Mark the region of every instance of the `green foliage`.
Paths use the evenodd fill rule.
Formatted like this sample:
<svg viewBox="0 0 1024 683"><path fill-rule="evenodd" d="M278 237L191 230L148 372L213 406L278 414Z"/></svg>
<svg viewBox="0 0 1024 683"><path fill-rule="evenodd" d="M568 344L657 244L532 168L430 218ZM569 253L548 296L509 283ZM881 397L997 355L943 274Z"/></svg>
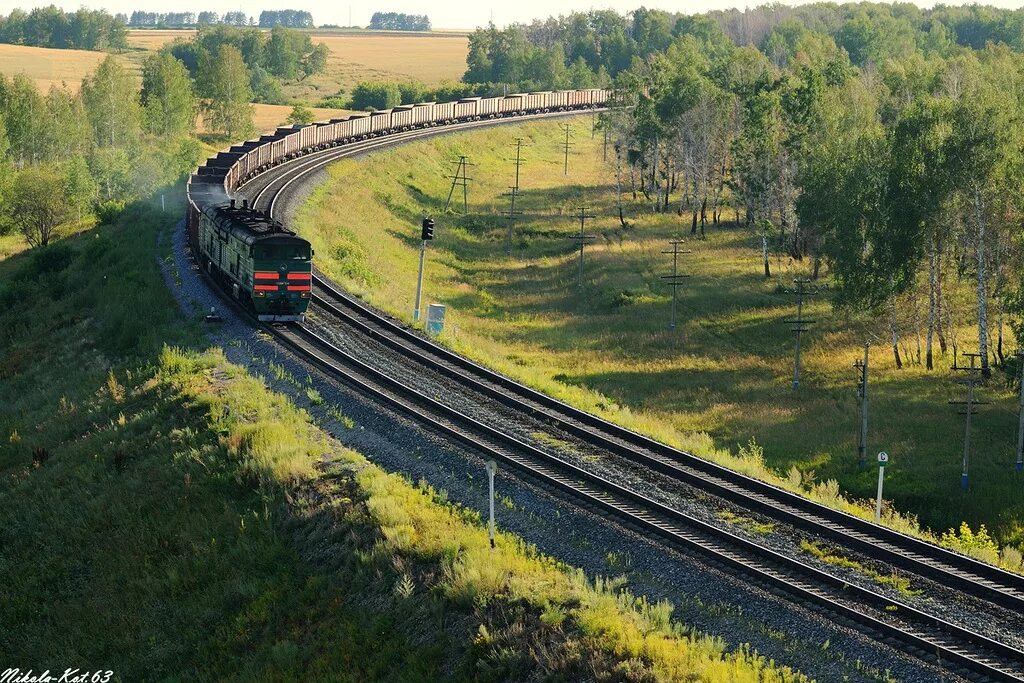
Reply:
<svg viewBox="0 0 1024 683"><path fill-rule="evenodd" d="M315 117L312 111L308 108L302 105L294 105L292 109L284 123L286 125L306 125L314 122Z"/></svg>
<svg viewBox="0 0 1024 683"><path fill-rule="evenodd" d="M17 174L7 191L4 198L9 220L15 229L19 231L32 247L46 246L54 236L57 228L73 217L70 208L63 194L63 187L60 174L57 169L46 166L37 166L28 168Z"/></svg>
<svg viewBox="0 0 1024 683"><path fill-rule="evenodd" d="M149 57L143 65L143 76L141 98L144 108L144 117L147 131L159 136L178 137L192 133L195 126L195 119L198 106L189 74L184 64L169 53L158 53Z"/></svg>
<svg viewBox="0 0 1024 683"><path fill-rule="evenodd" d="M95 143L101 148L112 147L124 148L137 145L141 129L141 112L138 90L134 79L114 56L108 56L99 66L93 76L83 80L81 91L87 116L92 126Z"/></svg>
<svg viewBox="0 0 1024 683"><path fill-rule="evenodd" d="M253 110L250 103L251 95L248 72L238 49L231 45L222 45L215 57L211 56L203 61L200 68L200 82L205 83L205 114L207 123L211 130L215 131L232 140L250 135L255 130L252 120Z"/></svg>
<svg viewBox="0 0 1024 683"><path fill-rule="evenodd" d="M353 88L351 96L351 108L366 111L389 109L402 103L401 91L397 84L389 82L360 82Z"/></svg>
<svg viewBox="0 0 1024 683"><path fill-rule="evenodd" d="M53 5L35 8L28 13L18 9L12 10L7 17L0 17L0 43L22 44L39 47L93 50L104 50L108 49L127 50L127 31L122 20L103 10L89 10L83 7L73 13L67 13Z"/></svg>

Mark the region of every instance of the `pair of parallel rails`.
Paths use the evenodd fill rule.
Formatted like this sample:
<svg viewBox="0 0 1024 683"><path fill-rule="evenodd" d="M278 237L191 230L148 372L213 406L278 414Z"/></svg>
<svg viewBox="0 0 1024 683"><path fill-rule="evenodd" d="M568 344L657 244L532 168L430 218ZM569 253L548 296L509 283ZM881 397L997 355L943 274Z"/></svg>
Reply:
<svg viewBox="0 0 1024 683"><path fill-rule="evenodd" d="M534 480L571 497L589 509L622 521L650 536L701 554L712 562L819 609L823 609L868 632L901 643L919 657L966 672L972 680L1024 681L1024 654L1016 648L816 568L655 501L645 495L577 467L427 395L369 365L301 325L266 326L266 330L306 360L370 396L445 435L511 465ZM591 445L644 466L656 472L812 534L828 538L863 555L932 580L944 586L1017 613L1024 613L1024 577L1020 576L830 508L658 442L542 394L453 353L347 295L315 273L313 302L346 326L434 372L441 373L471 390L532 418L540 418ZM282 200L299 187L303 179L339 159L455 130L513 122L518 119L499 119L407 132L351 144L288 161L252 179L239 189L259 209L273 214ZM568 113L549 113L528 118L562 116Z"/></svg>

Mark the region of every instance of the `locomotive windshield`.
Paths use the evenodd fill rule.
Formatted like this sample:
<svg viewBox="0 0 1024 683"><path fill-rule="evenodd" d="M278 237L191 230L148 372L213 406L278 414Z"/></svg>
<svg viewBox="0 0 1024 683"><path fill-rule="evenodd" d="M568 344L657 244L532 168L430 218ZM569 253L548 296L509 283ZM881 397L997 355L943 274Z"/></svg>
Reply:
<svg viewBox="0 0 1024 683"><path fill-rule="evenodd" d="M307 246L300 244L280 244L276 245L259 245L254 248L254 258L258 260L277 260L281 259L296 260L301 260L305 261L310 259L310 251Z"/></svg>

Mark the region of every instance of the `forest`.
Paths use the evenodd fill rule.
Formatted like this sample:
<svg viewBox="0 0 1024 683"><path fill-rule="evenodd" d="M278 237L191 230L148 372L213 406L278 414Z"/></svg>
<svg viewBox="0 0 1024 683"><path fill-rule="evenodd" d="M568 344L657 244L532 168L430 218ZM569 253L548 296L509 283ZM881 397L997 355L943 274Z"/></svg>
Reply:
<svg viewBox="0 0 1024 683"><path fill-rule="evenodd" d="M870 310L887 323L883 332L898 367L909 362L934 367L936 352L978 351L983 375L1012 356L1006 332L1024 313L1021 276L1022 97L1024 13L976 6L922 10L911 4L866 5L765 6L745 12L729 11L690 17L640 9L627 17L610 12L591 12L500 30L490 27L472 35L466 81L504 81L531 88L567 87L587 74L594 84L613 84L617 105L604 121L619 156L626 191L645 199L655 212L676 212L689 233L700 236L708 225L728 220L747 227L759 246L759 266L769 278L774 259L807 263L811 276L830 286L834 304L841 310ZM973 311L955 310L944 290L950 278L970 281L976 294ZM977 338L958 343L952 328L969 320L977 326ZM899 341L901 333L917 334L917 350L909 355Z"/></svg>
<svg viewBox="0 0 1024 683"><path fill-rule="evenodd" d="M29 12L19 9L12 10L6 17L0 16L0 43L19 44L36 47L93 50L127 50L127 37L126 20L123 15L113 16L103 10L89 10L83 7L73 13L67 13L51 4L46 7L37 7Z"/></svg>

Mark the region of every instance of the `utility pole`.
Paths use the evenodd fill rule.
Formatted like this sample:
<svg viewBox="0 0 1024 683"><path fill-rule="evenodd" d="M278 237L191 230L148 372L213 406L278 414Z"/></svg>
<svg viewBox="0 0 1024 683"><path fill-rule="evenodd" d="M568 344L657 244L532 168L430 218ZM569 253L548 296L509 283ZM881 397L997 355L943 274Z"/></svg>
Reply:
<svg viewBox="0 0 1024 683"><path fill-rule="evenodd" d="M888 454L884 451L879 453L877 457L879 466L879 474L877 490L875 515L874 520L876 524L880 523L882 503L882 496L884 477L884 469L889 460Z"/></svg>
<svg viewBox="0 0 1024 683"><path fill-rule="evenodd" d="M461 185L463 192L464 215L468 213L468 184L471 179L467 175L468 166L473 165L468 162L468 157L463 155L459 157L456 170L454 175L448 177L453 181L443 210L447 211L449 207L456 187Z"/></svg>
<svg viewBox="0 0 1024 683"><path fill-rule="evenodd" d="M424 269L426 246L428 240L432 240L434 235L434 220L428 217L424 217L421 224L421 243L420 247L418 275L415 299L414 321L419 321L420 317L422 288L423 282Z"/></svg>
<svg viewBox="0 0 1024 683"><path fill-rule="evenodd" d="M987 401L976 401L975 396L975 386L980 380L981 367L976 367L976 362L981 354L961 352L963 356L969 359L970 367L957 366L955 356L953 369L963 371L968 374L965 379L957 382L967 386L967 399L963 401L948 401L952 405L965 405L965 411L961 414L965 414L965 430L962 462L961 489L968 490L968 484L971 426L971 420L972 414L976 414L975 406L991 403Z"/></svg>
<svg viewBox="0 0 1024 683"><path fill-rule="evenodd" d="M563 175L568 175L568 164L569 152L572 145L570 141L571 133L571 128L569 124L558 124L565 131L564 152L564 160Z"/></svg>
<svg viewBox="0 0 1024 683"><path fill-rule="evenodd" d="M488 475L489 483L489 532L490 546L493 550L495 547L495 532L494 479L497 469L497 465L494 460L490 460L485 463L486 471Z"/></svg>
<svg viewBox="0 0 1024 683"><path fill-rule="evenodd" d="M515 138L516 154L514 165L515 167L515 183L510 189L509 195L511 204L508 213L508 226L506 242L506 256L511 256L512 252L512 245L514 234L514 225L515 219L521 212L516 211L516 199L519 193L520 168L522 165L521 156L522 138Z"/></svg>
<svg viewBox="0 0 1024 683"><path fill-rule="evenodd" d="M1018 364L1021 366L1021 383L1019 403L1019 420L1016 465L1015 468L1018 473L1024 471L1024 351L1017 351Z"/></svg>
<svg viewBox="0 0 1024 683"><path fill-rule="evenodd" d="M857 392L861 410L861 422L858 439L858 453L859 467L863 468L866 464L868 424L868 374L869 344L865 343L863 360L855 360L854 367L859 374Z"/></svg>
<svg viewBox="0 0 1024 683"><path fill-rule="evenodd" d="M795 334L795 358L793 382L792 386L794 390L799 389L801 364L801 341L802 333L810 329L804 325L814 324L815 320L803 318L802 308L805 297L812 296L815 292L807 289L805 285L810 284L810 280L799 278L795 280L796 289L787 292L797 296L797 314L796 319L783 322L794 325L792 330Z"/></svg>
<svg viewBox="0 0 1024 683"><path fill-rule="evenodd" d="M578 269L578 284L581 290L583 286L584 264L584 248L586 243L595 239L595 235L589 235L585 233L585 220L597 217L586 213L588 207L577 207L578 213L576 216L580 222L580 233L572 238L578 243L579 252Z"/></svg>
<svg viewBox="0 0 1024 683"><path fill-rule="evenodd" d="M679 239L677 240L670 240L671 250L662 251L663 254L672 254L672 274L660 276L672 287L672 299L671 316L669 329L674 331L676 327L677 297L678 288L683 284L682 280L689 277L689 274L678 274L678 258L680 255L691 254L692 250L680 250L680 245L686 241Z"/></svg>

